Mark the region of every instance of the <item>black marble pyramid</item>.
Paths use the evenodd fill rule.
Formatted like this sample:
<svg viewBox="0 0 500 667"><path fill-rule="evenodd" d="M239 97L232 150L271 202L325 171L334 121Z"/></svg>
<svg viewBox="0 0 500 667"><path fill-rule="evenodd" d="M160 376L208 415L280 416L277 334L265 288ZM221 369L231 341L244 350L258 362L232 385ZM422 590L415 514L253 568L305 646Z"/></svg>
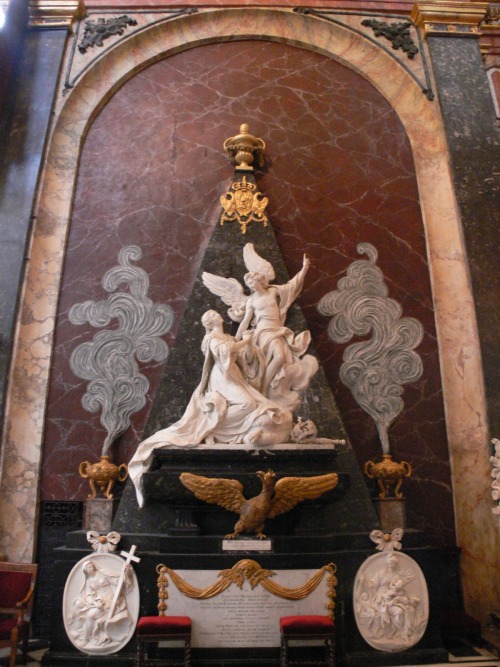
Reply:
<svg viewBox="0 0 500 667"><path fill-rule="evenodd" d="M204 332L200 319L205 310L214 309L223 315L227 333L236 327L227 316L227 306L203 284L202 275L205 271L217 275L236 278L243 284L243 277L247 270L243 260L243 249L246 243L253 243L258 254L272 264L276 274L275 284L284 284L290 279L271 224L253 221L249 224L244 234L238 222L228 222L216 225L202 261L172 350L160 384L144 435L145 438L177 421L183 414L187 404L200 379L203 359L200 347ZM321 527L316 526L319 532L369 532L377 525L378 520L351 445L347 441L346 445L338 445L335 454L335 471L339 473L341 482ZM171 533L175 513L166 497L163 503L156 493L150 498L143 509L139 509L130 480L125 489L112 528L121 532L146 533ZM314 421L321 437L348 440L341 419L321 364L319 370L301 397L301 404L295 415ZM312 460L312 451L291 461L282 463L282 474L324 474L332 471L330 460L323 463ZM300 307L295 302L288 312L286 326L298 333L308 328ZM197 471L196 459L186 450L185 456L176 452L176 470L206 474L206 469ZM222 468L215 466L220 476L226 476L239 467L238 456L232 457L230 446L219 462ZM236 168L233 182L241 181L244 175L248 182L256 183L253 173ZM308 352L316 355L312 344ZM209 469L215 477L213 465ZM255 470L260 468L255 461ZM221 534L226 526L221 526Z"/></svg>

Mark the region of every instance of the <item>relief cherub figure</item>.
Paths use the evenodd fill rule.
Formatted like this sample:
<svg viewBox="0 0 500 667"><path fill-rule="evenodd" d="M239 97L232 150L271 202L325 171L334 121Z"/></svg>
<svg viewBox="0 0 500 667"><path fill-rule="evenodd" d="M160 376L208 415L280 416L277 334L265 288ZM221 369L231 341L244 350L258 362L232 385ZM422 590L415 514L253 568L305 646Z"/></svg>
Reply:
<svg viewBox="0 0 500 667"><path fill-rule="evenodd" d="M248 270L244 277L245 284L251 291L250 295L245 295L242 285L234 278L226 278L205 272L202 276L205 286L230 306L228 313L232 320L240 323L235 337L236 341L242 340L247 332L252 332L250 343L240 357L240 364L249 382L265 396L293 412L298 406L300 401L299 392L306 388L319 367L315 357L305 354L311 339L309 330L297 335L284 325L288 310L300 293L310 264L309 259L304 255L302 269L284 285L270 284L275 277L275 272L271 263L259 256L250 242L243 249L244 262Z"/></svg>

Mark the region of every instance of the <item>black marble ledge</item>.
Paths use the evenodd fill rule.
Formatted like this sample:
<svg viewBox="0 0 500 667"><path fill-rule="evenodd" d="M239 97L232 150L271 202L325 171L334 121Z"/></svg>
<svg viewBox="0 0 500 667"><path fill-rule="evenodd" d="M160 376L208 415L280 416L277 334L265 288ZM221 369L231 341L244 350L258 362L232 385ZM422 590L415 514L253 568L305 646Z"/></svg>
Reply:
<svg viewBox="0 0 500 667"><path fill-rule="evenodd" d="M147 500L152 499L180 503L193 501L193 494L185 488L179 480L180 473L193 472L200 476L238 479L244 486L245 496L249 498L260 493L262 486L256 471L272 469L277 475L278 479L287 476L314 476L338 472L337 455L333 445L310 445L301 447L283 444L262 448L251 447L243 445L229 446L210 446L204 445L196 448L168 449L156 450L151 468L144 476L144 495ZM337 488L325 495L331 498L345 492L349 485L349 475L340 473Z"/></svg>
<svg viewBox="0 0 500 667"><path fill-rule="evenodd" d="M129 551L132 545L136 545L139 558L143 554L153 555L158 554L178 554L199 556L214 555L249 557L254 552L256 561L264 553L251 551L223 552L221 543L225 538L223 534L216 535L186 536L137 533L123 533L116 552ZM359 552L364 553L368 552L377 553L375 546L366 532L346 532L320 536L272 535L272 555L292 553L310 555L310 553ZM83 551L91 552L91 545L87 542L85 530L67 532L65 547L61 547L58 552L77 556ZM407 529L404 534L403 543L403 552L429 549L428 541L425 533L419 530ZM251 539L248 535L234 541Z"/></svg>
<svg viewBox="0 0 500 667"><path fill-rule="evenodd" d="M338 583L336 588L337 660L339 665L395 665L446 662L440 639L439 621L449 602L447 595L447 581L450 577L450 565L448 559L435 549L426 546L426 536L418 531L406 531L404 552L414 558L423 570L429 590L430 616L428 628L419 644L412 649L392 655L380 653L368 647L357 631L352 608L352 592L355 575L362 563L375 552L374 546L364 533L304 539L281 536L273 540L274 551L280 549L283 553L259 553L251 552L229 553L210 553L211 549L220 549L222 537L176 538L128 534L123 535L119 547L128 551L133 543L138 545L137 555L142 559L133 566L139 582L141 604L140 615L155 614L158 597L156 567L162 562L173 570L202 570L213 573L214 580L221 570L232 568L240 560L247 558L254 560L263 568L275 571L299 569L316 570L332 562L336 565ZM70 664L64 660L76 653L65 634L63 628L61 600L66 579L74 565L89 553L84 531L78 531L67 536L73 548L62 548L55 551L54 619L51 646L53 661L45 664ZM256 654L245 662L237 663L250 655L245 650L215 649L204 649L193 653L193 665L223 665L227 659L229 664L256 665L266 656L264 650L256 648ZM148 539L150 547L157 539L158 552L146 552L143 547ZM105 663L88 656L88 664L102 667ZM125 665L132 647L128 645L121 654ZM277 659L278 651L273 648L267 656L271 660ZM60 656L61 662L55 660Z"/></svg>

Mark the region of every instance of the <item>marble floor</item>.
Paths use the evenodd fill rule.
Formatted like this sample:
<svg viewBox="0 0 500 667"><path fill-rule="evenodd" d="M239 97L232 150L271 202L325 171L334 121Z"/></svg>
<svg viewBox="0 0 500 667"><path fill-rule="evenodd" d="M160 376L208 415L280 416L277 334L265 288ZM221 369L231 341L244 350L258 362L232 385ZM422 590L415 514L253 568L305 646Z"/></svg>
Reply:
<svg viewBox="0 0 500 667"><path fill-rule="evenodd" d="M426 665L425 667L500 667L500 660L487 650L480 648L475 648L477 655L473 658L465 656L461 657L450 654L450 661L447 663L443 663L431 665ZM27 664L27 667L39 667L44 653L46 649L30 652ZM6 655L6 651L0 651L0 665L7 665ZM405 666L406 667L424 667L419 665Z"/></svg>
<svg viewBox="0 0 500 667"><path fill-rule="evenodd" d="M450 654L450 662L431 665L425 665L425 667L500 667L500 659L495 657L493 654L483 649L476 649L479 655L472 660L466 657L462 658ZM26 667L40 667L41 661L46 649L30 652ZM405 667L420 667L420 665L408 665ZM5 660L0 660L0 664L7 664Z"/></svg>

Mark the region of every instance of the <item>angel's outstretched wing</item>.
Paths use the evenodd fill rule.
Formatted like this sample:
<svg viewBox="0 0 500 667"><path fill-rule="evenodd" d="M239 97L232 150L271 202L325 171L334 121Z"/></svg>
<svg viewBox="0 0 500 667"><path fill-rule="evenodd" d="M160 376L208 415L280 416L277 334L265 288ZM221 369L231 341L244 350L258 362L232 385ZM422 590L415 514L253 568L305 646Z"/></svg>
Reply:
<svg viewBox="0 0 500 667"><path fill-rule="evenodd" d="M227 278L206 272L202 272L202 277L203 283L212 294L219 296L226 305L230 306L228 313L232 320L239 323L243 317L245 309L245 304L248 297L244 293L243 288L239 281L233 278Z"/></svg>
<svg viewBox="0 0 500 667"><path fill-rule="evenodd" d="M262 274L266 277L268 282L275 280L275 272L272 264L258 255L252 243L248 243L244 246L243 253L244 262L248 270L252 272L258 272Z"/></svg>
<svg viewBox="0 0 500 667"><path fill-rule="evenodd" d="M190 473L181 473L180 480L184 486L194 493L197 498L206 502L219 505L228 510L239 514L242 505L245 501L242 484L237 480L221 478L208 478Z"/></svg>
<svg viewBox="0 0 500 667"><path fill-rule="evenodd" d="M287 512L300 502L307 499L313 499L317 498L326 492L336 487L338 483L338 476L335 472L324 475L311 477L286 477L279 480L275 486L275 494L269 518L273 518L278 515Z"/></svg>

